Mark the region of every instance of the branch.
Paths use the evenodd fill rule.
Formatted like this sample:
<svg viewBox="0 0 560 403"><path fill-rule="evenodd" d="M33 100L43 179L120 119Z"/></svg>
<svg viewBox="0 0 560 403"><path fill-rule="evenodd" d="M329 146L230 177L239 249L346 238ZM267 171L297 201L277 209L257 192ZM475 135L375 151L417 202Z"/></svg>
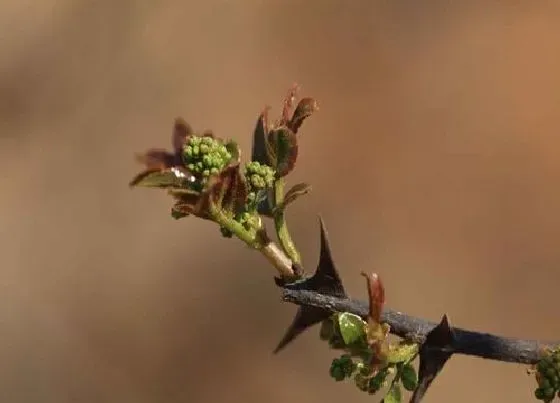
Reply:
<svg viewBox="0 0 560 403"><path fill-rule="evenodd" d="M505 362L528 364L535 364L539 359L542 349L560 344L551 342L511 338L457 328L453 328L455 339L453 343L449 348L449 353L468 355ZM314 291L298 289L283 289L282 300L299 305L320 308L336 312L349 312L365 318L368 314L368 303L363 301L326 295ZM382 321L390 325L392 333L403 338L419 343L423 343L428 333L438 324L389 309L385 309L382 315Z"/></svg>

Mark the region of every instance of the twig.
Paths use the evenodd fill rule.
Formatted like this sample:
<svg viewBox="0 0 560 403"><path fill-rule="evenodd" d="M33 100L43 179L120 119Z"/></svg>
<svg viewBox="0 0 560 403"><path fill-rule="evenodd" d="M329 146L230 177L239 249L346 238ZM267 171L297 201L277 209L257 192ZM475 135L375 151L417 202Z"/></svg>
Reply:
<svg viewBox="0 0 560 403"><path fill-rule="evenodd" d="M453 328L455 335L455 341L449 348L451 353L462 354L506 362L526 364L535 364L539 359L542 349L560 344L559 343L511 338L457 328ZM335 312L349 312L365 318L368 313L368 302L325 295L313 291L297 289L284 289L282 295L284 301L303 306L309 306L326 309ZM415 342L424 343L427 334L438 324L433 322L412 316L386 308L382 315L382 320L390 325L391 333Z"/></svg>

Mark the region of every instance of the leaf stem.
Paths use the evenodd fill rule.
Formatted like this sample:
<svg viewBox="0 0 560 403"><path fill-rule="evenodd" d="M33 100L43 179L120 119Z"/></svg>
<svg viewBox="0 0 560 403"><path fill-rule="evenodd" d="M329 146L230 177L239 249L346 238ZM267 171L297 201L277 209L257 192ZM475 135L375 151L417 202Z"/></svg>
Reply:
<svg viewBox="0 0 560 403"><path fill-rule="evenodd" d="M209 209L212 220L228 230L250 247L256 249L260 249L264 246L256 235L255 231L248 230L240 223L233 218L224 213L225 212L211 203Z"/></svg>
<svg viewBox="0 0 560 403"><path fill-rule="evenodd" d="M295 264L301 264L301 257L290 235L287 225L283 209L276 209L273 214L274 223L277 235L283 250ZM282 204L284 199L284 178L278 178L274 184L274 203L276 207Z"/></svg>
<svg viewBox="0 0 560 403"><path fill-rule="evenodd" d="M260 251L267 259L278 271L283 279L295 279L296 276L292 267L292 261L277 244L269 240L264 233L264 229L254 230L248 230L240 223L233 218L224 213L224 211L211 204L210 207L210 213L211 217L215 222L228 230L250 247ZM258 233L263 230L264 236Z"/></svg>

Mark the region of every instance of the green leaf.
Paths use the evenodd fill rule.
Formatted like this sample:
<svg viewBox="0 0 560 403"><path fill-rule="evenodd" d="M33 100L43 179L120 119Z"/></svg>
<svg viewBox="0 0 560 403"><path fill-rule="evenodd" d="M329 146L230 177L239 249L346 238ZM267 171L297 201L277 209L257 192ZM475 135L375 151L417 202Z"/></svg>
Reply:
<svg viewBox="0 0 560 403"><path fill-rule="evenodd" d="M366 340L366 322L362 320L360 316L345 312L338 314L337 318L340 332L344 342L347 345L349 345Z"/></svg>
<svg viewBox="0 0 560 403"><path fill-rule="evenodd" d="M294 169L298 153L298 147L296 134L287 127L279 127L269 132L267 138L266 146L267 156L272 166L276 171L278 177L284 177Z"/></svg>
<svg viewBox="0 0 560 403"><path fill-rule="evenodd" d="M392 363L400 363L410 361L418 354L419 348L418 344L412 343L403 343L396 346L391 346L388 353L387 362Z"/></svg>
<svg viewBox="0 0 560 403"><path fill-rule="evenodd" d="M132 187L144 187L168 189L180 189L188 187L190 183L188 179L188 174L181 171L174 167L162 170L150 170L144 171L134 177L129 185Z"/></svg>
<svg viewBox="0 0 560 403"><path fill-rule="evenodd" d="M405 389L409 391L415 390L418 383L418 379L416 371L412 364L408 363L409 364L404 365L402 369L400 374L402 383Z"/></svg>
<svg viewBox="0 0 560 403"><path fill-rule="evenodd" d="M400 403L402 399L402 396L400 387L398 383L394 381L389 390L382 401L384 403Z"/></svg>

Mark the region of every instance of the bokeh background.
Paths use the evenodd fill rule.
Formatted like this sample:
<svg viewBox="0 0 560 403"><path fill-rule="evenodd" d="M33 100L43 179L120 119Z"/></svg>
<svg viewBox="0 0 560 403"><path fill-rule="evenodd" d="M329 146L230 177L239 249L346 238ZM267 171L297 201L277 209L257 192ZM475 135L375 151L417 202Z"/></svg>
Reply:
<svg viewBox="0 0 560 403"><path fill-rule="evenodd" d="M317 97L321 110L302 127L300 160L291 180L312 182L314 192L294 205L288 217L309 271L318 259L318 213L326 219L335 258L351 296L366 297L361 270L376 271L385 279L389 306L437 321L446 312L454 325L519 337L560 339L557 290L560 279L560 140L560 3L555 1L291 1L168 1L3 0L0 4L0 126L1 184L0 401L8 403L124 402L273 402L373 401L349 384L336 384L327 376L332 354L318 339L318 329L308 332L279 356L270 354L295 313L295 307L281 303L265 259L233 240L224 240L215 226L195 219L175 221L169 217L170 201L163 192L129 189L126 184L139 168L132 155L152 146L168 147L173 119L181 115L197 129L212 129L220 136L236 138L247 151L255 119L266 103L279 113L283 97L293 81L301 84L301 95ZM521 366L462 357L453 358L429 391L426 402L531 402L534 383Z"/></svg>

